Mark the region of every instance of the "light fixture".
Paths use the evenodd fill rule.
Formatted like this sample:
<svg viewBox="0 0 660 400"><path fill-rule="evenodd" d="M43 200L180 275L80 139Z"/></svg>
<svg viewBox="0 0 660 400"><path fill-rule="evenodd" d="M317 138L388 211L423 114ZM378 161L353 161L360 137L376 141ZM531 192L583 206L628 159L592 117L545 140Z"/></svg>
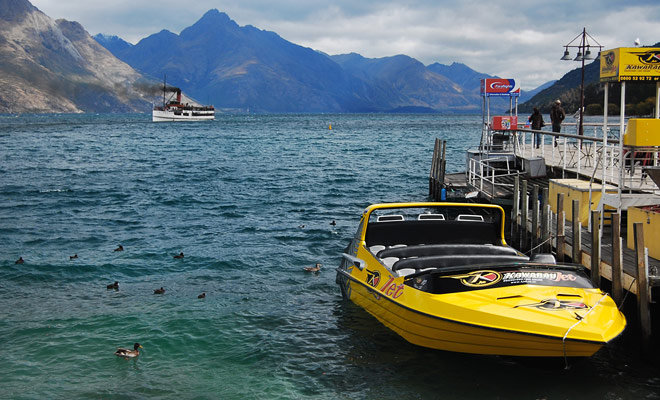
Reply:
<svg viewBox="0 0 660 400"><path fill-rule="evenodd" d="M571 60L571 56L569 54L569 48L574 48L578 49L577 56L572 60L581 62L581 76L580 97L579 112L580 114L578 128L578 134L583 136L583 123L584 97L584 72L585 60L594 60L595 58L590 51L590 47L598 48L598 54L602 50L602 46L590 35L586 32L586 28L583 28L582 32L573 39L568 44L564 45L565 51L561 60Z"/></svg>
<svg viewBox="0 0 660 400"><path fill-rule="evenodd" d="M596 58L592 55L590 50L588 46L587 49L585 52L584 56L584 60L592 60Z"/></svg>

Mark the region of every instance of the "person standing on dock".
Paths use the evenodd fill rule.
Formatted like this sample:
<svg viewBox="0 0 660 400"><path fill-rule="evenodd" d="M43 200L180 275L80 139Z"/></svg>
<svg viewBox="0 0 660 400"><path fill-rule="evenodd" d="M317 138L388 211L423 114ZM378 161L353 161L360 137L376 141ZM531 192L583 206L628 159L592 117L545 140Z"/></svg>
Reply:
<svg viewBox="0 0 660 400"><path fill-rule="evenodd" d="M562 122L565 118L565 112L561 106L561 102L558 98L553 105L551 109L550 115L552 123L552 131L558 133L561 131L561 126ZM557 147L557 136L554 139L554 146Z"/></svg>
<svg viewBox="0 0 660 400"><path fill-rule="evenodd" d="M542 116L538 108L534 107L533 112L528 119L529 122L531 122L531 128L534 130L541 130L545 124ZM539 148L541 141L541 133L535 133L535 148Z"/></svg>

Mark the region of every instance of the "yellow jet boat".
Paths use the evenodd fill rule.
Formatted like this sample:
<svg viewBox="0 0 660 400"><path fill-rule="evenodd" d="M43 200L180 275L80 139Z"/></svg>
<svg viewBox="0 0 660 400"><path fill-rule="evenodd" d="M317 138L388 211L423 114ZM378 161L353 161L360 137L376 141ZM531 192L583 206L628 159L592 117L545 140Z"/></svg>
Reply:
<svg viewBox="0 0 660 400"><path fill-rule="evenodd" d="M500 206L483 204L422 202L408 203L374 204L365 209L356 234L347 248L337 272L337 280L343 296L363 308L386 326L413 344L448 351L482 354L539 357L565 357L590 356L621 333L627 323L611 297L593 285L584 268L576 265L557 265L552 254L540 254L529 258L506 244L504 237L504 211Z"/></svg>

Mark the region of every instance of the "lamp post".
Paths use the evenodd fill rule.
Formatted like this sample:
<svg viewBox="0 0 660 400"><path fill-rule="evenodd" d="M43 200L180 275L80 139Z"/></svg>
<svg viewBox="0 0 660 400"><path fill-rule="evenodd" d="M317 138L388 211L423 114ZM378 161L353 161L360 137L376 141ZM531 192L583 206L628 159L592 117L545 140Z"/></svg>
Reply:
<svg viewBox="0 0 660 400"><path fill-rule="evenodd" d="M583 28L583 31L566 45L564 54L561 60L569 61L572 60L581 62L581 78L580 101L578 134L583 136L583 123L584 101L584 68L585 60L592 60L596 58L591 52L591 47L598 48L598 52L602 51L602 46L590 35L586 32L586 28ZM572 58L569 51L569 48L577 48L578 52L576 57Z"/></svg>

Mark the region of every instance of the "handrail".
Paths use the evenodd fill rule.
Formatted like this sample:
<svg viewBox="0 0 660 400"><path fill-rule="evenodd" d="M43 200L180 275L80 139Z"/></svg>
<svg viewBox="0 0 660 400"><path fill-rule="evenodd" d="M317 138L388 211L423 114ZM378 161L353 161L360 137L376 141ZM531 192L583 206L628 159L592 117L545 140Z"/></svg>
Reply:
<svg viewBox="0 0 660 400"><path fill-rule="evenodd" d="M468 178L467 183L476 189L478 188L480 192L484 192L484 183L490 184L491 188L491 195L494 196L496 187L513 187L513 184L511 184L496 182L496 178L501 178L511 176L519 176L523 174L520 171L513 169L496 168L489 165L490 162L507 160L507 157L496 157L483 160L469 159ZM504 173L496 173L497 172L506 172Z"/></svg>
<svg viewBox="0 0 660 400"><path fill-rule="evenodd" d="M604 183L620 187L625 194L639 191L649 194L660 195L660 188L654 185L649 185L649 181L640 169L647 165L660 165L660 146L638 146L622 145L619 138L612 138L608 128L608 135L606 141L602 136L585 136L569 133L561 133L520 128L512 132L515 138L517 156L528 157L540 156L545 159L548 166L560 167L562 177L575 172L576 176L585 175L591 186L598 179ZM536 133L541 135L540 150L534 146ZM548 146L549 139L560 145ZM601 125L593 125L597 128L605 128Z"/></svg>
<svg viewBox="0 0 660 400"><path fill-rule="evenodd" d="M559 137L572 138L580 140L592 141L597 142L601 142L603 141L602 137L588 136L562 133L546 131L541 130L525 129L517 129L518 132L538 133L551 136ZM608 138L607 140L608 144L610 143L614 143L618 144L620 139Z"/></svg>

